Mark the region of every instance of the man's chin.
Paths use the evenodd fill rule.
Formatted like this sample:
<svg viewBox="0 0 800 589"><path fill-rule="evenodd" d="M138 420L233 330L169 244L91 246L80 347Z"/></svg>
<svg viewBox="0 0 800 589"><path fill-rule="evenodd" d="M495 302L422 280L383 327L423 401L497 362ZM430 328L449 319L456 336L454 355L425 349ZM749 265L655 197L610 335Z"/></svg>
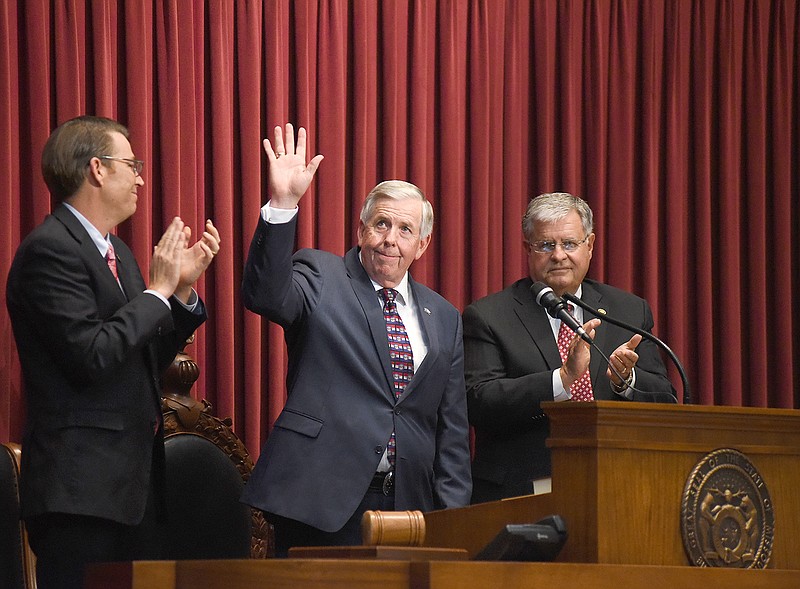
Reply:
<svg viewBox="0 0 800 589"><path fill-rule="evenodd" d="M376 268L376 276L371 276L371 279L386 288L392 288L399 284L399 280L397 277L397 270L389 271L386 269ZM402 278L401 274L400 278Z"/></svg>
<svg viewBox="0 0 800 589"><path fill-rule="evenodd" d="M570 273L559 273L555 274L548 274L546 278L542 281L554 290L559 296L569 289L573 286L573 281Z"/></svg>

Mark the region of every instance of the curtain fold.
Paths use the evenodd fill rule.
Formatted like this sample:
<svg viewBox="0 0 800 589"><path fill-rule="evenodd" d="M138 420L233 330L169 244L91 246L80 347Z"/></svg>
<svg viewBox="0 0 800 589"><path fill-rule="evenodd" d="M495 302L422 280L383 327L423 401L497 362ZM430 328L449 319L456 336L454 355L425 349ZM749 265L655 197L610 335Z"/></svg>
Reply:
<svg viewBox="0 0 800 589"><path fill-rule="evenodd" d="M211 315L187 350L202 368L193 395L210 400L217 415L229 417L250 451L257 455L285 401L286 350L281 329L243 309L240 292L242 269L260 208L269 197L262 140L288 121L309 131L308 155L326 156L300 208L297 247L316 247L342 254L355 243L359 209L367 192L381 179L400 178L416 183L434 204L436 219L432 245L411 272L460 308L526 274L520 220L529 198L545 191L570 191L585 197L595 212L597 238L590 276L644 296L654 308L656 332L684 362L696 403L800 408L800 351L792 327L800 309L797 297L800 256L795 234L800 216L800 14L796 0L595 0L397 0L287 0L107 2L84 0L22 0L0 4L0 153L3 209L8 217L0 263L3 284L19 241L50 211L50 200L39 170L41 149L53 126L84 112L117 118L129 127L134 151L146 164L137 214L118 228L147 274L152 250L172 216L180 215L197 237L209 217L222 232L222 251L197 287ZM3 291L0 315L0 440L21 440L25 409L22 382ZM670 365L670 377L680 390L678 372Z"/></svg>

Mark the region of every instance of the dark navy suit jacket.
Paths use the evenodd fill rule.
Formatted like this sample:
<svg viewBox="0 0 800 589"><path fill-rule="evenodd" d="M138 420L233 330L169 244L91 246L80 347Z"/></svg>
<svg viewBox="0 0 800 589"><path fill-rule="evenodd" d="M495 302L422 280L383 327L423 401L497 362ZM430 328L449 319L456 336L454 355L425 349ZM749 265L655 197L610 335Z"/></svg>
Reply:
<svg viewBox="0 0 800 589"><path fill-rule="evenodd" d="M467 505L471 493L469 441L464 379L461 318L457 310L440 295L408 278L429 352L398 401L394 397L385 324L377 294L354 248L343 257L316 250L302 249L292 256L297 218L287 224L269 224L260 219L250 250L243 278L243 296L246 307L284 327L289 359L287 382L288 397L243 493L243 501L260 509L331 532L339 530L357 509L377 468L393 428L396 432L397 446L395 505L396 510L429 510Z"/></svg>

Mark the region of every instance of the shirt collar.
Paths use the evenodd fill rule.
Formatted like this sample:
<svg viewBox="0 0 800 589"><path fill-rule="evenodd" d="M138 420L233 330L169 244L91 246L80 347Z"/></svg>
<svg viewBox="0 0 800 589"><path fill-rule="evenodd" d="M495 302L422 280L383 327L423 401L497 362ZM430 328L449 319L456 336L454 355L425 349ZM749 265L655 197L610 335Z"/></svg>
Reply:
<svg viewBox="0 0 800 589"><path fill-rule="evenodd" d="M412 302L412 297L408 280L408 272L406 272L398 285L394 287L398 294L397 300L404 306L411 306ZM384 287L370 278L370 280L376 292L383 289ZM359 261L361 261L361 252L359 249Z"/></svg>
<svg viewBox="0 0 800 589"><path fill-rule="evenodd" d="M78 220L87 232L96 246L102 257L106 256L109 246L110 235L103 236L96 227L94 227L88 219L79 212L76 208L65 202L63 204Z"/></svg>
<svg viewBox="0 0 800 589"><path fill-rule="evenodd" d="M397 291L398 295L396 300L401 304L405 306L410 306L412 301L411 293L409 288L408 279L408 273L406 273L400 283L392 288ZM370 279L376 292L385 288L373 280Z"/></svg>

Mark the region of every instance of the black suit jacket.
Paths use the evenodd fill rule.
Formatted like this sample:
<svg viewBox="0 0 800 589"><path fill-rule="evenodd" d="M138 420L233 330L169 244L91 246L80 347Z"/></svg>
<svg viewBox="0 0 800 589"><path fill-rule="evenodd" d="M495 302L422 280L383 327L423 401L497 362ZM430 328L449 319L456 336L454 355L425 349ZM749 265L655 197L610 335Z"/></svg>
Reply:
<svg viewBox="0 0 800 589"><path fill-rule="evenodd" d="M163 440L161 432L154 438L154 428L160 421L159 373L173 360L180 344L206 319L202 302L192 314L173 299L172 310L152 294L143 294L146 286L130 249L119 239L112 235L123 292L85 229L69 210L61 205L22 242L14 258L7 282L7 301L24 378L28 417L22 447L21 497L23 517L56 512L99 517L129 525L138 524L143 516L151 475L163 485Z"/></svg>
<svg viewBox="0 0 800 589"><path fill-rule="evenodd" d="M525 278L499 292L478 300L466 308L463 315L466 381L470 423L475 427L475 456L472 468L474 488L473 503L532 493L531 480L550 476L550 454L544 443L549 433L548 420L540 409L541 401L553 401L552 372L562 364L547 314L536 302L530 290L532 280ZM581 297L592 307L605 309L609 315L648 331L653 327L652 313L645 300L610 286L585 279ZM637 348L636 388L647 391L675 394L656 344L644 339ZM590 374L595 398L599 400L625 400L612 390L606 371L607 365L601 356L593 350L590 363ZM596 331L594 342L607 355L634 335L605 321ZM654 396L634 396L637 401L664 399L664 395ZM585 312L584 323L595 316Z"/></svg>
<svg viewBox="0 0 800 589"><path fill-rule="evenodd" d="M250 249L243 280L243 297L247 308L283 326L289 355L287 382L288 397L243 493L243 501L260 509L330 532L339 530L357 509L377 468L393 428L396 432L397 446L395 508L399 510L429 510L467 505L471 492L469 439L464 382L461 318L457 310L437 293L408 278L429 351L399 400L394 396L386 329L380 302L354 247L343 257L317 250L303 249L292 255L297 218L286 224L269 224L260 219Z"/></svg>

